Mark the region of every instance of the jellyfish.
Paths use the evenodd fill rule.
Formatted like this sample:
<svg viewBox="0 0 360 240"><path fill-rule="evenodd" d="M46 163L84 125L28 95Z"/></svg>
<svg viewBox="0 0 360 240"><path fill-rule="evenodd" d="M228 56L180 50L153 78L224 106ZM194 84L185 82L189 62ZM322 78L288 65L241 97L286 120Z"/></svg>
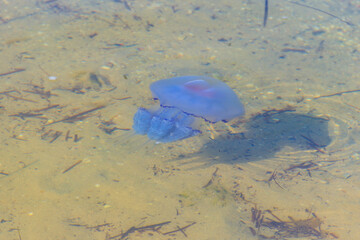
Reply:
<svg viewBox="0 0 360 240"><path fill-rule="evenodd" d="M244 107L235 93L228 85L221 81L207 76L182 76L156 81L149 86L155 100L159 100L160 106L154 110L141 108L135 113L133 120L133 129L135 134L146 135L150 139L159 142L171 142L181 140L195 136L200 133L198 121L202 119L210 123L215 123L220 121L227 122L244 114Z"/></svg>

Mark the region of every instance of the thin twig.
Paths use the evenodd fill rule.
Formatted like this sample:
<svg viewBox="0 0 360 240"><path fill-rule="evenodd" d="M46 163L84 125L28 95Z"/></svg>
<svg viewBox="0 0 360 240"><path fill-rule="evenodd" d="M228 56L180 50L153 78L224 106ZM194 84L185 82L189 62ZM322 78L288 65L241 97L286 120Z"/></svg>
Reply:
<svg viewBox="0 0 360 240"><path fill-rule="evenodd" d="M73 123L73 122L81 120L85 118L84 116L92 112L96 111L105 107L105 105L97 107L96 107L89 110L84 111L77 114L73 115L69 117L66 117L60 120L49 123L44 126L46 126L58 123L60 122L64 122Z"/></svg>
<svg viewBox="0 0 360 240"><path fill-rule="evenodd" d="M15 68L15 70L3 73L0 74L0 77L6 76L12 74L20 72L27 70L23 68Z"/></svg>
<svg viewBox="0 0 360 240"><path fill-rule="evenodd" d="M315 7L310 6L300 3L292 1L289 1L289 2L297 5L300 6L315 10L316 11L321 12L334 18L339 20L344 23L350 26L354 26L356 25L348 21L344 20L341 18L333 14L320 9Z"/></svg>
<svg viewBox="0 0 360 240"><path fill-rule="evenodd" d="M263 23L263 27L266 27L268 16L268 0L265 0L264 16Z"/></svg>
<svg viewBox="0 0 360 240"><path fill-rule="evenodd" d="M66 169L62 172L63 174L69 171L75 167L75 166L79 165L82 161L83 160L80 160L78 161Z"/></svg>

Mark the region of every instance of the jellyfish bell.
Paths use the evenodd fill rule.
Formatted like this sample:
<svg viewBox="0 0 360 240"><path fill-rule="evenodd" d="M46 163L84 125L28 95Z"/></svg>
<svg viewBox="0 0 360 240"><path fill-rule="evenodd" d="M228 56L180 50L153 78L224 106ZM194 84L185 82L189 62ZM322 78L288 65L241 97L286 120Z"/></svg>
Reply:
<svg viewBox="0 0 360 240"><path fill-rule="evenodd" d="M154 97L160 101L160 105L164 107L175 107L188 114L202 118L209 122L214 123L221 121L227 122L237 117L244 115L244 107L233 90L228 85L221 81L210 77L202 76L181 76L157 81L151 84L150 87Z"/></svg>

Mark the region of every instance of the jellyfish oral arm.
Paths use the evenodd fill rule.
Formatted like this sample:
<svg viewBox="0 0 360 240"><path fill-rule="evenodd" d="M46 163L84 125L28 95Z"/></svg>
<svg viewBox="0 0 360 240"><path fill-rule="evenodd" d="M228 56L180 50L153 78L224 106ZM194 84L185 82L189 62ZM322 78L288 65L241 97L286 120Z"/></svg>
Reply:
<svg viewBox="0 0 360 240"><path fill-rule="evenodd" d="M177 108L161 107L153 113L143 108L139 108L134 116L133 123L134 121L133 128L136 134L147 135L149 139L154 140L160 142L171 142L180 140L194 136L200 133L200 130L194 128L196 119L192 116L183 112Z"/></svg>

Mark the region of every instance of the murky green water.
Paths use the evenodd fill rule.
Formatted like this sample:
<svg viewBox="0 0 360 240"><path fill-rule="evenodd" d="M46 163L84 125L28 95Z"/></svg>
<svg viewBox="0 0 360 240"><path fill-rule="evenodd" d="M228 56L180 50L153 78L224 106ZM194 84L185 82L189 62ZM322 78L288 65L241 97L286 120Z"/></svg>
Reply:
<svg viewBox="0 0 360 240"><path fill-rule="evenodd" d="M95 1L45 0L20 1L0 0L0 116L2 124L0 142L0 239L215 239L357 239L359 235L360 197L360 153L359 140L360 100L359 69L360 57L360 1L324 1L310 2L270 1L267 25L263 27L264 1L133 1L129 0ZM133 116L138 107L148 107L154 104L149 87L153 81L183 75L206 75L220 79L231 86L245 105L247 115L230 123L231 128L219 122L213 131L204 122L200 136L168 144L155 144L144 137L129 135Z"/></svg>

